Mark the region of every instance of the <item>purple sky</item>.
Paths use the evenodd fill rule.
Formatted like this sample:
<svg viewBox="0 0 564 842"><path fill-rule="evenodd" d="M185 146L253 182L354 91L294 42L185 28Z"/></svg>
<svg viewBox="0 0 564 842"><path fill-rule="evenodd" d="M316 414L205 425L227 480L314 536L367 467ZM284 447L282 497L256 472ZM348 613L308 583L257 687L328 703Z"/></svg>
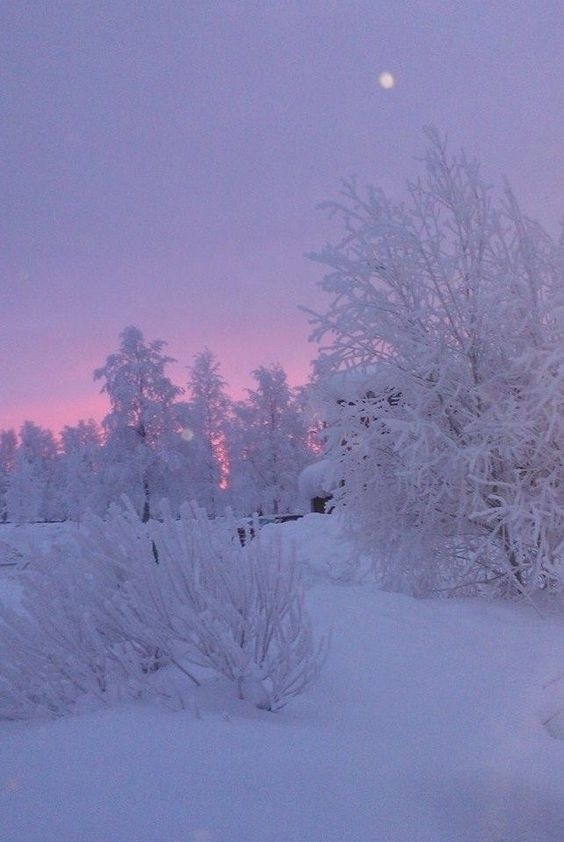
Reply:
<svg viewBox="0 0 564 842"><path fill-rule="evenodd" d="M555 233L564 209L564 7L561 0L445 1L262 0L136 1L16 0L0 3L0 187L0 427L19 426L26 417L56 429L91 415L99 419L107 407L91 374L117 346L119 333L128 323L140 326L148 339L163 338L179 363L170 373L183 386L190 358L207 344L217 354L235 395L250 384L249 372L259 364L281 362L293 383L304 382L315 350L307 341L309 327L297 304L324 306L315 284L322 270L302 256L333 236L333 225L315 205L336 193L340 176L354 174L401 197L405 178L414 174L425 143L420 128L430 122L479 158L494 183L508 175L524 208ZM382 70L395 74L396 87L384 91L377 82Z"/></svg>

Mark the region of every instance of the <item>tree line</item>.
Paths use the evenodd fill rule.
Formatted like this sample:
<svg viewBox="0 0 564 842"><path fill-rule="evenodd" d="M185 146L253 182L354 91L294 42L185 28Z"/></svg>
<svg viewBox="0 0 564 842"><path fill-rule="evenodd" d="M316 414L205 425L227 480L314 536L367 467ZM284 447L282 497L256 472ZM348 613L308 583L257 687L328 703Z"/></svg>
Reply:
<svg viewBox="0 0 564 842"><path fill-rule="evenodd" d="M101 424L85 419L74 426L65 426L57 440L53 432L27 420L18 433L13 429L0 431L0 519L17 523L62 520L80 521L88 511L102 514L125 494L146 522L160 499L167 499L174 510L187 501L194 501L213 518L229 507L242 516L256 512L275 514L292 510L298 503L297 477L305 464L312 459L302 391L290 388L285 371L280 365L260 366L252 373L255 383L244 401L230 400L217 358L208 348L194 356L185 390L172 382L166 369L174 360L166 354L164 340L146 340L138 327L130 326L121 331L119 346L94 373L111 405Z"/></svg>

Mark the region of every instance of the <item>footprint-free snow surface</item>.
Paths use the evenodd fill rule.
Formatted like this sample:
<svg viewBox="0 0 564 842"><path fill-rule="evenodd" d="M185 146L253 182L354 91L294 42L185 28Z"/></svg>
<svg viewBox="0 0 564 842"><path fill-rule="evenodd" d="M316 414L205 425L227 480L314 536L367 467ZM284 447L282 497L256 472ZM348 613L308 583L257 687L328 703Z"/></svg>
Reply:
<svg viewBox="0 0 564 842"><path fill-rule="evenodd" d="M173 712L148 703L131 704L45 723L0 722L0 841L7 842L348 842L564 842L564 735L559 710L564 708L564 624L559 616L541 616L530 606L475 600L417 600L376 590L373 586L337 585L314 577L307 597L316 630L332 629L331 650L318 682L279 713L262 712L235 698L227 685L216 680L199 689L184 710ZM297 542L299 557L317 571L348 553L330 516L313 516L279 527L285 540ZM0 599L17 598L16 573L0 570Z"/></svg>

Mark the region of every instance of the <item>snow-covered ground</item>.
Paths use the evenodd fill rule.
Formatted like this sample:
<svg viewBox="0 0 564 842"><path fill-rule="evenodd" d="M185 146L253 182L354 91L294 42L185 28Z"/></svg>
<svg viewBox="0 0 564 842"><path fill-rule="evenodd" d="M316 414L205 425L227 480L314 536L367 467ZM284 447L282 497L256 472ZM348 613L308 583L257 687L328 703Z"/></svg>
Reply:
<svg viewBox="0 0 564 842"><path fill-rule="evenodd" d="M564 838L564 739L564 718L556 712L564 707L564 618L555 615L541 617L532 606L473 600L421 601L376 590L373 586L335 584L311 574L308 603L318 632L332 627L331 653L316 685L277 714L266 713L238 700L220 679L198 688L185 710L174 712L146 703L132 704L46 723L0 723L0 840L11 842L369 842L562 842ZM298 522L272 527L297 544L299 558L318 573L346 569L350 551L331 516L311 515ZM15 545L25 557L31 529L4 526L0 533L5 558ZM20 574L15 567L0 568L0 598L17 603ZM70 546L72 540L61 527L51 529L56 544Z"/></svg>

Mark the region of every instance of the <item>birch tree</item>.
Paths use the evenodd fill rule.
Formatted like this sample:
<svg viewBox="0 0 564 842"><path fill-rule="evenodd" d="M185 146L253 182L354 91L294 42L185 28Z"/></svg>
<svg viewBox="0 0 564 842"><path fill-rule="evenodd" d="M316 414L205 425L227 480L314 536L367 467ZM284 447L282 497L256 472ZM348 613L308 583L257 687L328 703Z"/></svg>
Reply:
<svg viewBox="0 0 564 842"><path fill-rule="evenodd" d="M265 514L276 514L291 510L298 500L297 480L300 472L311 456L307 448L308 433L302 409L287 381L286 373L280 365L260 366L252 373L257 385L255 389L248 390L248 399L236 406L236 421L234 433L234 447L239 457L233 462L234 486L251 511L258 510Z"/></svg>
<svg viewBox="0 0 564 842"><path fill-rule="evenodd" d="M120 349L108 357L104 366L95 371L94 378L103 380L102 392L107 393L112 408L102 423L106 433L106 476L113 488L115 499L121 491L139 502L143 520L147 521L150 517L152 488L164 457L162 443L179 430L178 416L175 410L175 401L183 390L174 385L166 373L166 367L175 360L164 353L165 342L161 340L146 341L138 328L129 326L120 334Z"/></svg>
<svg viewBox="0 0 564 842"><path fill-rule="evenodd" d="M230 411L230 401L226 393L226 384L219 370L219 362L208 348L195 356L189 375L188 386L191 397L189 408L191 422L190 435L194 456L193 463L194 471L192 489L195 498L206 510L211 517L220 513L222 493L228 482L229 460L227 430Z"/></svg>
<svg viewBox="0 0 564 842"><path fill-rule="evenodd" d="M51 431L42 428L30 421L26 421L20 428L18 446L13 457L13 465L9 476L6 497L8 519L19 523L59 519L62 515L61 502L58 493L58 452L57 443Z"/></svg>

